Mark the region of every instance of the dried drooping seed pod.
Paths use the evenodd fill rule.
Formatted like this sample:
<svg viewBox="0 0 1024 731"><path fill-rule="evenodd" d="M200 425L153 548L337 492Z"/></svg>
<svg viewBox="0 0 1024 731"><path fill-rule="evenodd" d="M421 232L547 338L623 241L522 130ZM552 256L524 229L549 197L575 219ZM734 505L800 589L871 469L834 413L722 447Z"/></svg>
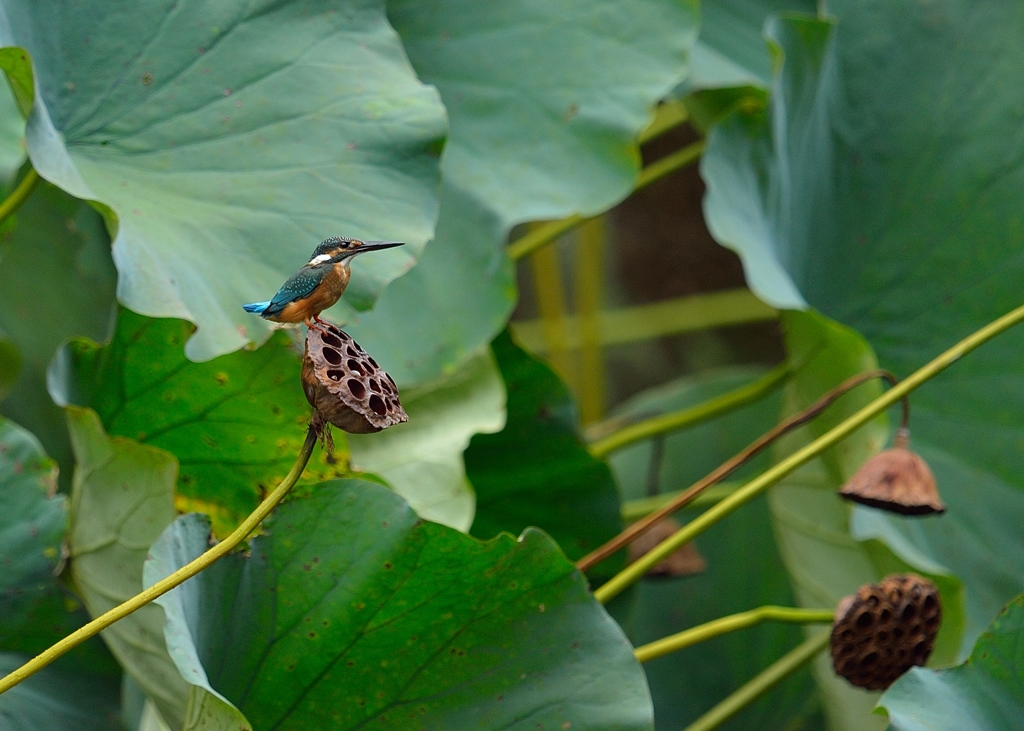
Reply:
<svg viewBox="0 0 1024 731"><path fill-rule="evenodd" d="M670 577L694 575L703 572L706 567L706 560L699 552L693 542L684 544L647 571L646 576ZM650 551L661 542L679 530L681 524L670 518L666 518L656 523L649 529L629 544L627 549L629 562L632 563Z"/></svg>
<svg viewBox="0 0 1024 731"><path fill-rule="evenodd" d="M854 685L871 690L885 689L912 666L924 664L932 651L941 620L941 611L938 590L932 582L913 574L888 576L879 583L862 586L854 596L845 597L838 606L831 636L831 652L834 670Z"/></svg>
<svg viewBox="0 0 1024 731"><path fill-rule="evenodd" d="M909 431L902 427L897 433L892 449L882 451L868 460L839 491L841 497L867 505L906 515L925 515L945 512L946 507L939 497L934 477L926 462L917 454L909 450Z"/></svg>
<svg viewBox="0 0 1024 731"><path fill-rule="evenodd" d="M391 378L349 335L333 325L324 323L307 331L301 378L306 397L322 419L349 433L372 433L408 420L408 416L401 405L397 387Z"/></svg>

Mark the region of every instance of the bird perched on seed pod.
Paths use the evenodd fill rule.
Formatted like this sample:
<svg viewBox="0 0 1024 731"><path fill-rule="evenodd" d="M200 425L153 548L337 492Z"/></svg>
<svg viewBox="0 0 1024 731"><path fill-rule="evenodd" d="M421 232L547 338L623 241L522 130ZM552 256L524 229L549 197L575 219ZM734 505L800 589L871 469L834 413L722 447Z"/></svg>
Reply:
<svg viewBox="0 0 1024 731"><path fill-rule="evenodd" d="M321 321L318 314L335 304L346 290L350 277L350 260L358 254L400 246L401 242L367 241L342 237L333 237L327 239L317 246L308 263L286 281L271 300L243 305L245 311L259 315L265 319L282 323L304 323L310 326Z"/></svg>

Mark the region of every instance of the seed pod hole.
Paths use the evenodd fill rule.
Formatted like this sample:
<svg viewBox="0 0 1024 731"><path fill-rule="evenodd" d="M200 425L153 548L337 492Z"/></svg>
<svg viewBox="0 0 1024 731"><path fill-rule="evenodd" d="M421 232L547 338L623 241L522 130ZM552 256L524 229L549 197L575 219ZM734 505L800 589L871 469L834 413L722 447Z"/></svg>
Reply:
<svg viewBox="0 0 1024 731"><path fill-rule="evenodd" d="M326 361L333 365L339 365L342 360L342 354L333 348L325 347L322 352Z"/></svg>

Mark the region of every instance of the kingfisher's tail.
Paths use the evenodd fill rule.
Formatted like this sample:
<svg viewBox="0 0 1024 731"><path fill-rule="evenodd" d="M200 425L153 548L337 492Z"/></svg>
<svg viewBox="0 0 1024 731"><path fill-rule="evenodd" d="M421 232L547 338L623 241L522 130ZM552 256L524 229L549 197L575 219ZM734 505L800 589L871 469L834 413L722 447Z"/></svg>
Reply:
<svg viewBox="0 0 1024 731"><path fill-rule="evenodd" d="M243 305L243 309L247 312L257 314L261 314L270 306L270 301L266 301L264 302L252 303Z"/></svg>

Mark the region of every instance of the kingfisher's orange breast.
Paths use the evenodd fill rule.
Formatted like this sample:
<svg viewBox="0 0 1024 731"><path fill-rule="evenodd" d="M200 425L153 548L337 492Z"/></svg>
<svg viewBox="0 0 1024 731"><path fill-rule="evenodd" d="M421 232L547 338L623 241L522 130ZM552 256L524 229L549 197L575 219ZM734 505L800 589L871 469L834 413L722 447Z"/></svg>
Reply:
<svg viewBox="0 0 1024 731"><path fill-rule="evenodd" d="M338 301L346 289L350 276L349 267L343 263L337 263L329 270L321 282L308 297L290 303L284 307L279 315L273 319L279 322L292 323L299 323L304 322L332 306Z"/></svg>

